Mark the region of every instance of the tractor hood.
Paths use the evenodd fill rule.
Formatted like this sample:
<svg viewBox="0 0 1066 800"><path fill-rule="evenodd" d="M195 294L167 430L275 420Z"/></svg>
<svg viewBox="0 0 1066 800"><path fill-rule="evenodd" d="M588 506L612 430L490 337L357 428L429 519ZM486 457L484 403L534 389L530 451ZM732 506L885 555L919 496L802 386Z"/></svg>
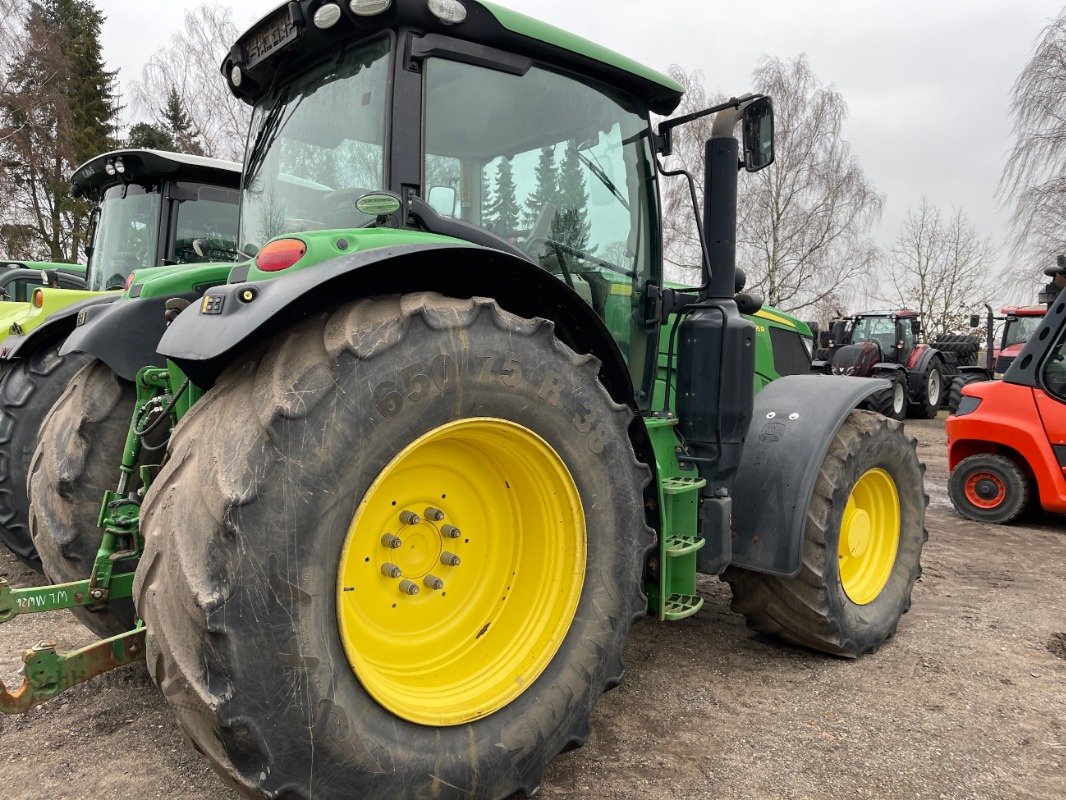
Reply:
<svg viewBox="0 0 1066 800"><path fill-rule="evenodd" d="M870 377L873 373L873 367L883 361L880 345L873 341L866 341L844 346L837 349L834 353L832 361L832 372L836 375L859 377Z"/></svg>

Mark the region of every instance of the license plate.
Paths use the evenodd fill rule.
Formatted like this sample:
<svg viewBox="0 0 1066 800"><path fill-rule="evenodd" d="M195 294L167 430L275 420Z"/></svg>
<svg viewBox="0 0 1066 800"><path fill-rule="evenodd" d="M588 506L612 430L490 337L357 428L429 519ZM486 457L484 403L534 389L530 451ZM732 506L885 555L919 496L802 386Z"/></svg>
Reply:
<svg viewBox="0 0 1066 800"><path fill-rule="evenodd" d="M260 27L253 31L244 47L248 66L252 67L286 44L296 36L297 28L292 22L288 8L284 7L263 22Z"/></svg>

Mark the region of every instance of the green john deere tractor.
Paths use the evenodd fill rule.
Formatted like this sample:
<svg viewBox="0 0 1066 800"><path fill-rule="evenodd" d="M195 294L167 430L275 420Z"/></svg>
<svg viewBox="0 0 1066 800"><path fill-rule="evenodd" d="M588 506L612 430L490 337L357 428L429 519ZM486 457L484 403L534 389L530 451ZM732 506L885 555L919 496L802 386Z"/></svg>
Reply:
<svg viewBox="0 0 1066 800"><path fill-rule="evenodd" d="M65 268L19 269L0 274L0 283L11 277L10 295L25 302L0 303L0 498L0 541L31 566L40 570L40 561L30 538L26 482L40 424L73 376L90 358L82 353L59 354L62 346L84 308L114 301L134 270L161 265L191 265L209 258L235 260L240 168L237 164L175 153L134 149L102 154L79 167L72 176L72 195L89 199L94 205L90 225L88 264L80 277ZM125 332L130 344L137 331Z"/></svg>
<svg viewBox="0 0 1066 800"><path fill-rule="evenodd" d="M73 654L42 645L26 655L26 683L0 698L4 710L21 711L100 671L143 657L189 736L221 775L248 797L503 797L534 794L550 759L585 740L598 695L620 681L627 631L639 615L678 621L699 611L696 574L722 575L753 629L845 658L874 651L893 633L909 604L925 537L922 467L900 424L855 407L887 383L789 374L756 391L756 347L758 302L737 292L734 243L738 170L762 170L774 160L770 98L747 95L703 112L716 117L706 152L703 285L687 290L663 286L658 155L670 152L670 131L694 117L649 123L677 108L683 90L670 79L574 36L492 4L463 0L308 0L284 4L239 39L222 67L235 94L255 108L241 196L241 249L256 255L197 297L175 297L176 275L138 273L123 303L87 309L65 347L96 356L72 381L42 428L30 475L33 533L46 564L62 557L64 536L101 542L88 578L45 588L0 590L0 621L32 611L77 607L107 633L126 620L130 629ZM171 323L137 375L132 424L114 395L127 326L158 324L165 314ZM92 451L122 454L101 499L70 471L97 462Z"/></svg>

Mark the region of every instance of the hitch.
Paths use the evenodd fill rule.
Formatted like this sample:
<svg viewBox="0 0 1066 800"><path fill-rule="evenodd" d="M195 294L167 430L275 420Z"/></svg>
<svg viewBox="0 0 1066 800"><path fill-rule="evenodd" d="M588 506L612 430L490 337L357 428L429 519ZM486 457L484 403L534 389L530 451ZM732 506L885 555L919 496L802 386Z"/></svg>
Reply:
<svg viewBox="0 0 1066 800"><path fill-rule="evenodd" d="M132 597L133 572L109 576L108 582L102 586L95 585L92 579L59 584L15 589L10 587L6 579L0 578L0 624L8 622L21 614L45 612L76 607L93 605L107 600Z"/></svg>
<svg viewBox="0 0 1066 800"><path fill-rule="evenodd" d="M24 676L22 684L13 691L9 691L0 679L0 713L9 714L23 713L53 698L67 689L105 672L144 658L145 628L140 623L137 628L68 653L57 653L55 642L41 642L23 654Z"/></svg>

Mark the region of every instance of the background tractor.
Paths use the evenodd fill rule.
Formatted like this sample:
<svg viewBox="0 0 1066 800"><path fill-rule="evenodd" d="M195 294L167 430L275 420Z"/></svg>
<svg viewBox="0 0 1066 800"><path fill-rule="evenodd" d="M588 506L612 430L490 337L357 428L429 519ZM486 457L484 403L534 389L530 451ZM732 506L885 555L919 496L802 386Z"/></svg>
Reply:
<svg viewBox="0 0 1066 800"><path fill-rule="evenodd" d="M1002 316L995 316L991 306L986 304L987 315L983 321L980 315L970 316L970 328L977 328L984 324L986 333L985 358L984 366L966 365L960 367L959 373L951 383L948 402L948 410L954 414L963 396L962 388L972 383L1001 378L1038 328L1047 310L1047 306L1023 307L1004 307L1001 312ZM997 323L1001 323L998 345L995 334Z"/></svg>
<svg viewBox="0 0 1066 800"><path fill-rule="evenodd" d="M211 258L235 260L240 168L237 164L174 153L145 150L121 150L98 156L77 169L72 177L72 194L89 199L94 205L90 225L87 268L80 277L61 265L38 265L49 269L19 269L0 274L0 286L8 278L17 303L0 303L0 455L0 541L30 565L40 570L40 560L30 537L26 480L41 423L74 374L88 361L88 355L59 353L79 315L90 306L114 301L135 270L167 265L179 268ZM146 331L128 325L122 335L131 344ZM94 543L80 569L86 571L99 542Z"/></svg>
<svg viewBox="0 0 1066 800"><path fill-rule="evenodd" d="M918 311L904 310L866 312L834 321L829 328L827 360L815 362L814 370L840 375L883 378L890 381L891 389L875 395L868 404L872 408L899 421L908 416L932 419L947 400L946 390L962 365L976 365L981 340L974 336L949 336L930 344L921 343L921 326Z"/></svg>
<svg viewBox="0 0 1066 800"><path fill-rule="evenodd" d="M1016 358L1008 366L1002 380L979 382L963 387L960 405L947 422L950 467L949 494L956 509L964 516L982 522L1011 523L1033 504L1049 512L1066 513L1066 298L1047 312Z"/></svg>
<svg viewBox="0 0 1066 800"><path fill-rule="evenodd" d="M116 332L162 289L148 281L132 301L87 311L65 347L94 354L43 424L29 479L33 533L47 564L74 523L98 522L100 547L89 578L46 590L0 588L0 615L62 607L111 612L132 595L141 622L79 653L30 652L25 686L0 698L0 707L21 711L78 679L142 656L188 735L221 775L246 796L503 797L534 793L551 758L586 741L593 704L622 678L622 655L632 621L646 613L668 622L699 611L696 573L723 576L751 628L791 643L852 659L881 647L908 608L925 538L922 466L899 423L855 408L884 383L790 374L756 390L756 341L757 299L738 293L735 258L738 170L757 172L774 161L771 100L750 95L652 127L649 114L671 114L683 95L675 81L591 43L493 4L462 0L358 0L342 5L310 0L282 4L238 40L222 66L234 94L254 107L241 199L240 249L256 254L186 307L173 296L161 308L172 320L158 345L167 362L138 370L132 422L86 409L126 356ZM688 290L663 286L658 156L669 153L672 129L714 114L705 163L703 284ZM103 503L65 478L90 442L122 463ZM536 178L553 164L565 176L556 192ZM667 326L667 362L662 376L660 351Z"/></svg>

